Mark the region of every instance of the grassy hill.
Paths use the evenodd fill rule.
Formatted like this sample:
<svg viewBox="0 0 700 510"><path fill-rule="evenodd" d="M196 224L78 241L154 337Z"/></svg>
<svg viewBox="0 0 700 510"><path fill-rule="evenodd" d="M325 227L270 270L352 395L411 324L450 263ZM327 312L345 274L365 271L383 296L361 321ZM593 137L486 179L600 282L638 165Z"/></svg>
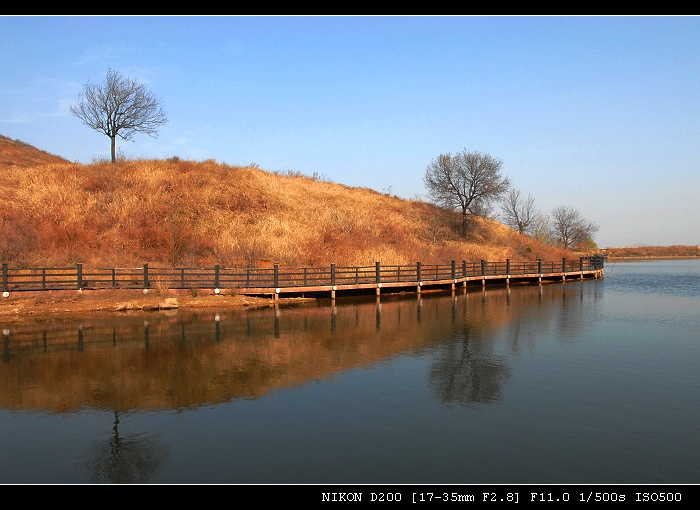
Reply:
<svg viewBox="0 0 700 510"><path fill-rule="evenodd" d="M293 172L277 173L254 167L229 166L212 161L195 162L177 159L100 162L86 165L68 162L14 141L16 160L0 176L0 260L15 266L61 266L79 262L96 267L137 267L147 262L155 266L263 266L275 263L286 266L373 265L376 260L384 264L447 263L451 260L554 260L577 255L533 240L493 220L473 217L468 238L460 238L454 227L459 224L460 216L421 201L403 199L366 188L349 187ZM39 156L58 159L34 162Z"/></svg>
<svg viewBox="0 0 700 510"><path fill-rule="evenodd" d="M71 162L59 156L54 155L36 148L19 140L13 140L4 136L0 135L0 167L4 172L14 166L23 166L23 167L35 165L55 163L68 163Z"/></svg>

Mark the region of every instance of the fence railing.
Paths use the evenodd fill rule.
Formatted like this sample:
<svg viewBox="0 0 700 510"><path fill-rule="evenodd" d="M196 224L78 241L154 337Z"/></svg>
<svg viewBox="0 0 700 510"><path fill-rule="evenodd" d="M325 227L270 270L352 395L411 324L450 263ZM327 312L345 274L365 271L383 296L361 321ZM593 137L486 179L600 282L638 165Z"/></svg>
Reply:
<svg viewBox="0 0 700 510"><path fill-rule="evenodd" d="M485 261L438 264L382 265L378 262L373 266L338 266L334 264L324 267L281 267L277 265L267 268L227 268L217 265L207 268L180 267L170 268L151 267L147 264L134 268L86 268L80 263L70 267L12 268L2 263L2 291L81 289L106 289L169 288L174 289L241 288L292 288L405 282L410 283L435 282L474 277L514 276L533 275L545 276L555 274L603 270L604 258L600 256L592 256L546 262L541 260L516 262L509 260L498 262Z"/></svg>

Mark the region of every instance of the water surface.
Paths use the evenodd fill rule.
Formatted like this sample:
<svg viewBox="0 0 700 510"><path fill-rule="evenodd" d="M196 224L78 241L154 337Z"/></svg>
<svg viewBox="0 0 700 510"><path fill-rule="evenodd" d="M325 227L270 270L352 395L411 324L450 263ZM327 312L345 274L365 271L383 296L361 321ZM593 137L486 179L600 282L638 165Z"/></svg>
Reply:
<svg viewBox="0 0 700 510"><path fill-rule="evenodd" d="M45 320L23 325L4 324L3 362L0 366L0 483L39 483L434 484L694 484L700 482L700 378L697 367L700 356L700 260L607 263L605 278L544 285L476 288L464 292L330 300L289 308L202 312L157 312L73 317L70 321Z"/></svg>

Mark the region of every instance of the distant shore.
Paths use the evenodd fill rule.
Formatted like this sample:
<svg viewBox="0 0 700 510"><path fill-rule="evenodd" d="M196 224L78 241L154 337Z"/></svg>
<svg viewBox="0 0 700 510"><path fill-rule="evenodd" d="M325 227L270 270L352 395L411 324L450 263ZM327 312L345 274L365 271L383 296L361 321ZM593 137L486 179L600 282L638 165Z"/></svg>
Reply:
<svg viewBox="0 0 700 510"><path fill-rule="evenodd" d="M624 247L609 247L601 250L598 252L609 260L636 260L673 259L689 259L700 258L700 245L670 245L668 246L646 246Z"/></svg>
<svg viewBox="0 0 700 510"><path fill-rule="evenodd" d="M700 258L700 256L621 256L617 257L613 256L606 257L606 261L632 261L655 260L668 260L691 259L696 259Z"/></svg>

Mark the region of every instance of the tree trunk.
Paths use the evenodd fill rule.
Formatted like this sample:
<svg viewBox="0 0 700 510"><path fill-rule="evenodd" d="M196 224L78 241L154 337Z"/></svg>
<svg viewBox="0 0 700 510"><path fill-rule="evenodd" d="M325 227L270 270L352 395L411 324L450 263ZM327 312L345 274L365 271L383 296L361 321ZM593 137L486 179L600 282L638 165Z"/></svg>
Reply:
<svg viewBox="0 0 700 510"><path fill-rule="evenodd" d="M111 138L111 162L114 163L116 162L116 156L115 152L116 146L116 137L114 136L112 137Z"/></svg>
<svg viewBox="0 0 700 510"><path fill-rule="evenodd" d="M462 208L462 216L461 233L462 237L466 238L467 236L467 212L466 208Z"/></svg>

